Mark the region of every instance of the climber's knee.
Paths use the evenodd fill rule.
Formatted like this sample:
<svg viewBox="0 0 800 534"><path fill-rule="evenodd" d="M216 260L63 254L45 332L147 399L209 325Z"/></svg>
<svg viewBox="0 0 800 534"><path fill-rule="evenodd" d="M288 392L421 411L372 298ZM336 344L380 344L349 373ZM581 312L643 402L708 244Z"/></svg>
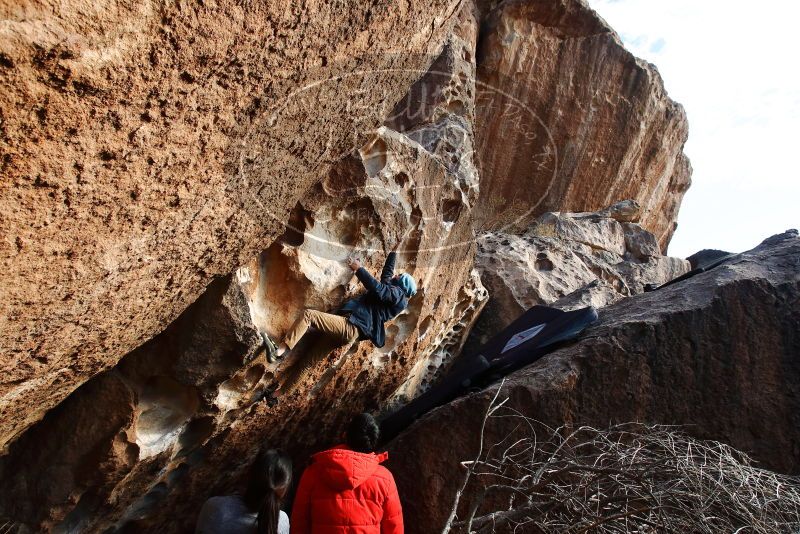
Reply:
<svg viewBox="0 0 800 534"><path fill-rule="evenodd" d="M359 332L357 328L353 325L347 321L346 326L347 329L346 334L345 344L351 346L357 342L359 338Z"/></svg>
<svg viewBox="0 0 800 534"><path fill-rule="evenodd" d="M316 327L316 320L319 312L311 308L305 308L302 313L302 320L307 323Z"/></svg>

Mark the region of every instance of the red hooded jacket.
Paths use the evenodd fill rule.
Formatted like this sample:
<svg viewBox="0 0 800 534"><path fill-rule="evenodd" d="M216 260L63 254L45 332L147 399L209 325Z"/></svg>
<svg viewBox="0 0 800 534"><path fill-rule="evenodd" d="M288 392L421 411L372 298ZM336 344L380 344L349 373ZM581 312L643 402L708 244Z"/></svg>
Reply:
<svg viewBox="0 0 800 534"><path fill-rule="evenodd" d="M403 524L401 504L393 476L389 470L379 464L388 458L388 454L360 453L341 445L332 449L315 454L312 463L302 475L292 510L291 525L291 534L403 534Z"/></svg>

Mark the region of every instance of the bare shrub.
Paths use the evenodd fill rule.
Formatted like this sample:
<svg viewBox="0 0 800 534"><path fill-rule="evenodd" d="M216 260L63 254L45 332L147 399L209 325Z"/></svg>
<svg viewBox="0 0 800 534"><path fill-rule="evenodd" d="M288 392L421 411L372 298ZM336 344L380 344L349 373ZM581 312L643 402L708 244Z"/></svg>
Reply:
<svg viewBox="0 0 800 534"><path fill-rule="evenodd" d="M800 532L800 480L755 467L745 454L721 443L694 439L672 427L628 423L603 429L585 426L569 431L565 427L551 428L507 407L494 396L481 427L481 449L476 459L462 463L466 470L463 484L455 499L450 519L442 532L506 533L631 533L679 532L684 533L759 533ZM505 438L487 447L483 442L486 428L495 421L513 429ZM460 502L465 495L471 496L471 503ZM460 509L463 519L456 517Z"/></svg>

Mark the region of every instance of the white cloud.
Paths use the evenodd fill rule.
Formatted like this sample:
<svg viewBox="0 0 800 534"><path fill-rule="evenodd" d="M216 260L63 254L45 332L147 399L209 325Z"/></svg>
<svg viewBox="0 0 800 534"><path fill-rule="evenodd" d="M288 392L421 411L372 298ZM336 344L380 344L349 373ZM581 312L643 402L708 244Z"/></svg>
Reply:
<svg viewBox="0 0 800 534"><path fill-rule="evenodd" d="M738 0L590 0L590 4L614 27L630 50L658 67L670 96L685 105L690 123L690 135L685 149L694 166L693 184L685 198L679 218L679 228L670 247L671 255L686 256L702 248L718 248L734 251L748 250L768 236L800 225L800 163L795 156L800 155L800 48L797 44L796 22L800 17L800 3L793 0L764 0L756 4Z"/></svg>

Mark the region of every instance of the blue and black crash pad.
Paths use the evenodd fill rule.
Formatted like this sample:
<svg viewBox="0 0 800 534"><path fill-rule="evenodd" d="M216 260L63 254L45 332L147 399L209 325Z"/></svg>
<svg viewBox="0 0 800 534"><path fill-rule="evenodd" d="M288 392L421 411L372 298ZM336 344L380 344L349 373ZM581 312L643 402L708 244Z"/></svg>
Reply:
<svg viewBox="0 0 800 534"><path fill-rule="evenodd" d="M406 405L383 419L381 425L382 441L389 441L419 417L436 407L442 405L474 388L481 388L516 370L528 365L557 348L560 343L574 339L589 325L598 319L597 311L592 307L567 312L546 306L534 306L520 316L501 332L476 351L468 352L458 358L446 376L423 394Z"/></svg>

